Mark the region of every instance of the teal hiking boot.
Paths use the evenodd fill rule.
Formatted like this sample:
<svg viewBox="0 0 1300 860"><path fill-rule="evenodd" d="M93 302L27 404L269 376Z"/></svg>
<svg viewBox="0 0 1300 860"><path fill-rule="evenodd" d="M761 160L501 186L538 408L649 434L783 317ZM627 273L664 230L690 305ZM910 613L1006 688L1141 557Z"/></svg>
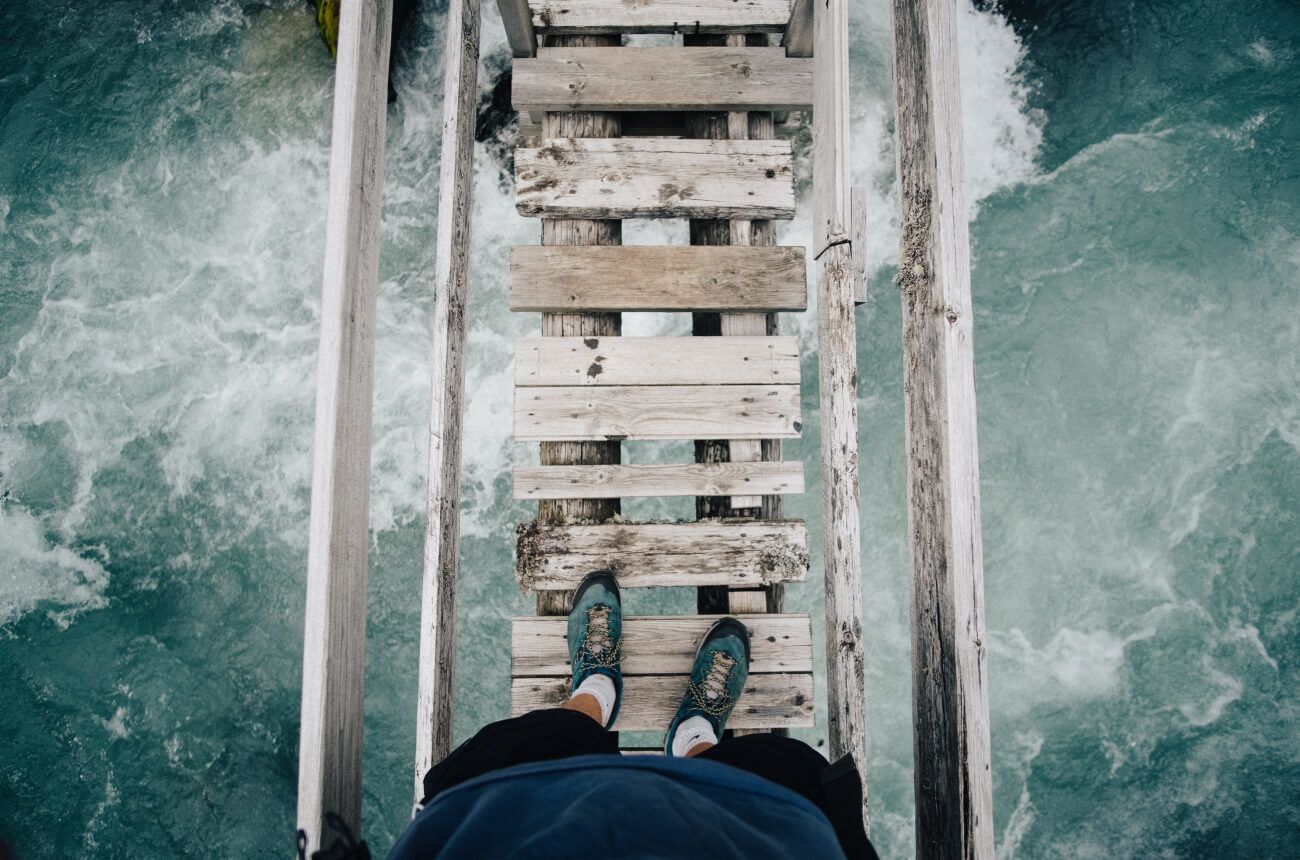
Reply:
<svg viewBox="0 0 1300 860"><path fill-rule="evenodd" d="M726 723L745 685L750 663L749 631L737 618L725 617L714 623L705 635L697 651L686 693L668 729L665 741L665 754L671 757L674 737L679 726L686 720L693 717L702 717L710 723L720 740Z"/></svg>
<svg viewBox="0 0 1300 860"><path fill-rule="evenodd" d="M567 638L572 669L572 690L576 690L583 681L595 673L608 676L614 684L616 699L605 728L609 728L617 718L623 686L621 670L621 642L622 614L620 593L615 577L609 570L592 572L586 576L575 593L573 608L569 616Z"/></svg>

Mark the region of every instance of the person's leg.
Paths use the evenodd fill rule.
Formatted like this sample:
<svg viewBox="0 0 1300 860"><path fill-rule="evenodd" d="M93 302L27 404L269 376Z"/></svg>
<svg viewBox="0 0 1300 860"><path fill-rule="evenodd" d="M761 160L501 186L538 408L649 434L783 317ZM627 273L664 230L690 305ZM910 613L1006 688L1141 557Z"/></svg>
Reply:
<svg viewBox="0 0 1300 860"><path fill-rule="evenodd" d="M573 666L572 697L558 708L540 710L486 726L431 769L423 779L425 804L440 792L488 772L517 765L590 754L618 754L617 736L606 730L616 715L622 687L620 657L621 631L621 602L614 576L602 571L587 576L576 592L568 630L570 659Z"/></svg>

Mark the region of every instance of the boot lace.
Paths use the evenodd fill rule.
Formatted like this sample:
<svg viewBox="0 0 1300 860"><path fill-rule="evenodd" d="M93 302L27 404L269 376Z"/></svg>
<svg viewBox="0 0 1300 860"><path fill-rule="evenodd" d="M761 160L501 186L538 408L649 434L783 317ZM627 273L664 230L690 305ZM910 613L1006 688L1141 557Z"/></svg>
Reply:
<svg viewBox="0 0 1300 860"><path fill-rule="evenodd" d="M727 685L737 661L723 651L715 651L712 655L710 666L701 683L691 681L688 685L688 691L693 707L707 714L719 718L726 718L735 703L736 697L727 693Z"/></svg>

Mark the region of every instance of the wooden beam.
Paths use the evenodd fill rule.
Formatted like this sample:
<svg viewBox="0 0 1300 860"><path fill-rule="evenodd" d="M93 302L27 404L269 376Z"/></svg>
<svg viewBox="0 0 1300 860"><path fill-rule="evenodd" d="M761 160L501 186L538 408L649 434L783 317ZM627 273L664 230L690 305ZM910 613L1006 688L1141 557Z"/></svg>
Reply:
<svg viewBox="0 0 1300 860"><path fill-rule="evenodd" d="M530 523L520 524L516 555L516 575L522 587L541 590L574 589L589 571L603 569L613 570L624 587L653 587L727 585L756 587L771 583L803 580L808 566L806 526L800 521L703 520L689 523L606 524L561 526Z"/></svg>
<svg viewBox="0 0 1300 860"><path fill-rule="evenodd" d="M605 219L694 217L705 218L792 218L795 210L793 158L789 141L711 141L641 138L637 139L546 139L541 148L519 148L515 154L517 211L526 216Z"/></svg>
<svg viewBox="0 0 1300 860"><path fill-rule="evenodd" d="M498 7L512 55L516 58L529 58L537 55L538 45L527 0L498 0Z"/></svg>
<svg viewBox="0 0 1300 860"><path fill-rule="evenodd" d="M751 674L728 722L728 727L767 729L782 727L810 727L814 725L813 675L805 674ZM688 680L688 675L629 676L624 682L623 702L613 731L665 730L680 703ZM516 716L537 709L558 707L569 697L569 678L520 678L512 680L511 715Z"/></svg>
<svg viewBox="0 0 1300 860"><path fill-rule="evenodd" d="M857 386L857 352L850 194L850 156L847 0L820 0L815 4L814 23L816 82L813 133L813 235L817 261L817 310L824 563L826 605L828 734L831 760L852 753L862 779L864 825L867 820L866 702L862 634L861 544L859 506Z"/></svg>
<svg viewBox="0 0 1300 860"><path fill-rule="evenodd" d="M763 311L804 310L806 306L805 253L802 247L609 246L595 247L515 246L510 253L510 309L516 311ZM583 272L583 278L574 278L574 272Z"/></svg>
<svg viewBox="0 0 1300 860"><path fill-rule="evenodd" d="M310 854L340 836L325 820L332 813L354 832L360 832L365 633L375 305L377 296L386 112L386 90L392 9L391 0L343 4L338 37L318 359L305 614L297 809L297 826Z"/></svg>
<svg viewBox="0 0 1300 860"><path fill-rule="evenodd" d="M893 0L896 125L902 237L899 273L903 315L904 377L911 572L914 756L917 855L928 858L992 858L994 853L989 722L972 317L958 61L954 0Z"/></svg>
<svg viewBox="0 0 1300 860"><path fill-rule="evenodd" d="M813 0L793 0L789 19L781 43L790 57L804 58L813 56L813 8L814 4Z"/></svg>
<svg viewBox="0 0 1300 860"><path fill-rule="evenodd" d="M694 48L688 51L667 47L607 49L592 48L540 49L536 58L515 62L512 83L512 105L518 112L589 110L648 111L787 111L808 109L812 102L812 62L789 56L779 48L750 47L734 48Z"/></svg>
<svg viewBox="0 0 1300 860"><path fill-rule="evenodd" d="M514 408L514 435L518 441L599 440L666 440L704 438L797 438L801 428L798 385L682 386L619 386L599 388L584 386L516 388Z"/></svg>
<svg viewBox="0 0 1300 860"><path fill-rule="evenodd" d="M551 338L523 337L516 341L516 384L520 386L705 385L774 384L800 384L798 338L754 336L723 339L702 339L683 337Z"/></svg>
<svg viewBox="0 0 1300 860"><path fill-rule="evenodd" d="M728 0L724 2L702 3L697 0L641 0L633 4L621 0L529 0L533 25L536 32L558 34L587 33L715 33L780 32L785 29L790 10L790 0Z"/></svg>
<svg viewBox="0 0 1300 860"><path fill-rule="evenodd" d="M459 552L461 450L469 280L469 262L480 23L479 0L451 0L445 25L445 71L442 103L447 106L443 121L435 263L433 350L421 618L414 787L416 803L423 797L423 778L426 772L450 752L452 738L456 636L456 592Z"/></svg>
<svg viewBox="0 0 1300 860"><path fill-rule="evenodd" d="M762 495L804 492L803 463L794 462L659 464L593 466L542 466L514 467L514 499L539 499L689 496L722 496L737 493Z"/></svg>
<svg viewBox="0 0 1300 860"><path fill-rule="evenodd" d="M691 672L698 645L717 616L655 616L625 616L622 631L622 671L624 676L677 674L686 675ZM751 673L809 673L813 671L810 617L806 615L747 615L739 617L751 633ZM519 617L514 619L512 626L511 669L513 677L570 676L572 669L569 660L566 618Z"/></svg>

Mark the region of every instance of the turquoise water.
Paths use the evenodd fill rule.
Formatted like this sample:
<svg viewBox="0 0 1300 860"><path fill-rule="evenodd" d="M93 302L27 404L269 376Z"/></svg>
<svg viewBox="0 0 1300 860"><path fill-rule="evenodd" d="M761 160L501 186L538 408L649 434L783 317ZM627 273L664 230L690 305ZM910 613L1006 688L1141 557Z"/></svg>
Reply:
<svg viewBox="0 0 1300 860"><path fill-rule="evenodd" d="M960 16L972 228L998 850L1003 857L1300 856L1300 522L1300 323L1296 314L1300 269L1300 9L1288 1L1215 3L1013 2ZM0 831L26 856L263 856L292 846L307 500L331 73L307 9L296 0L11 1L0 7ZM402 41L389 133L377 371L365 761L365 836L386 851L409 810L439 109L441 10L428 3ZM871 189L872 302L860 313L862 463L873 835L885 856L912 852L899 308L890 280L895 244L886 3L854 5L855 169ZM531 507L509 500L508 467L536 455L507 439L511 341L537 320L504 312L504 246L536 240L537 226L513 215L496 161L479 152L467 440L457 737L506 712L508 616L529 610L511 579L511 528ZM490 76L506 63L500 26L488 9L484 53ZM681 240L680 225L636 225L628 241ZM680 319L630 318L629 333L683 330ZM815 582L790 590L793 609L817 609L820 589ZM689 607L688 594L638 596L643 606ZM815 419L815 361L805 364L805 415ZM792 453L815 465L816 420ZM818 520L817 484L790 514ZM633 515L674 515L676 504L628 506ZM782 232L788 242L808 238L803 220ZM786 328L810 337L810 321L787 318ZM634 458L682 456L667 445Z"/></svg>

